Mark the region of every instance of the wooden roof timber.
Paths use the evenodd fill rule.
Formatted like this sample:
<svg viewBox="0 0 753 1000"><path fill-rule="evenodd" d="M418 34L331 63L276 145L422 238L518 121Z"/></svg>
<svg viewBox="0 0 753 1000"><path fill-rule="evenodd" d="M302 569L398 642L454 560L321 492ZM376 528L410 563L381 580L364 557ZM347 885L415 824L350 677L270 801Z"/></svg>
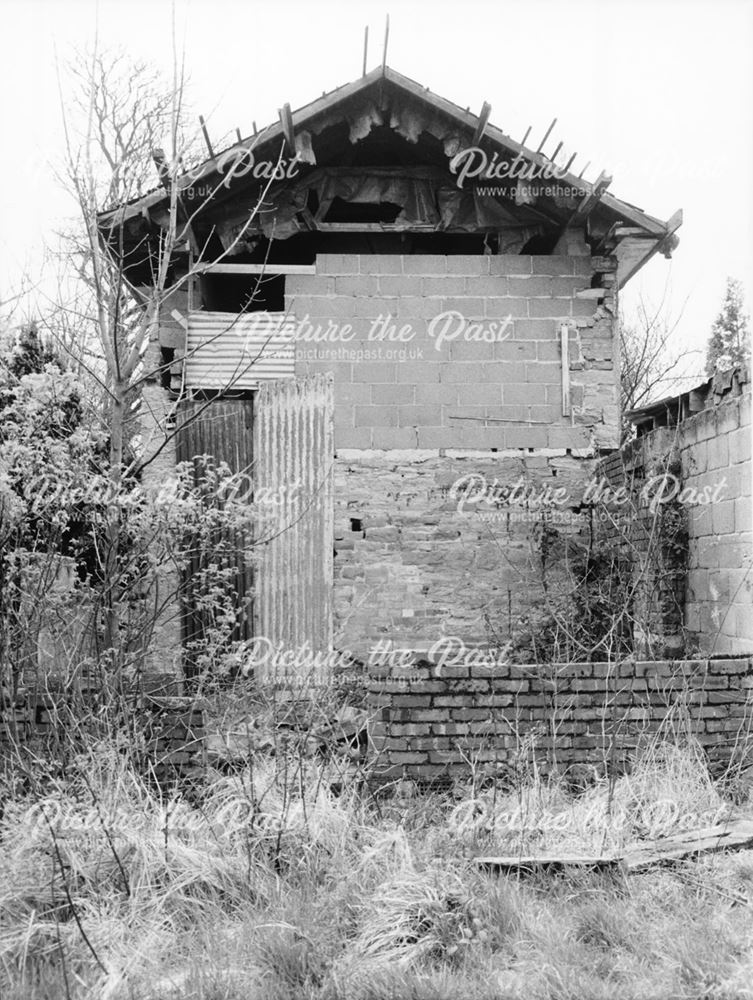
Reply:
<svg viewBox="0 0 753 1000"><path fill-rule="evenodd" d="M278 121L223 151L222 155L234 149L240 151L257 150L267 145L283 141L294 151L294 132L313 125L318 117L381 81L388 82L408 95L434 108L464 127L474 139L478 133L479 137L527 160L543 168L551 165L551 159L539 151L526 147L487 121L491 109L485 101L479 116L440 96L387 66L379 66L357 80L335 89L295 111L290 111L290 104L284 105ZM564 186L575 187L583 191L584 200L593 201L592 210L597 204L656 238L656 242L620 282L624 284L646 261L663 247L668 248L667 237L671 237L682 222L682 212L677 212L667 224L598 187L604 180L604 173L593 184L565 169L556 179ZM165 196L161 188L118 208L102 213L100 217L105 224L123 222L162 202ZM193 183L198 184L216 172L217 153L194 174ZM538 150L551 132L553 122Z"/></svg>
<svg viewBox="0 0 753 1000"><path fill-rule="evenodd" d="M578 207L566 224L568 226L575 226L582 225L588 218L599 202L603 194L612 181L612 176L602 171L592 187L591 191L585 194Z"/></svg>
<svg viewBox="0 0 753 1000"><path fill-rule="evenodd" d="M487 126L492 109L490 104L484 100L478 119L477 125L473 136L472 145L477 145L483 136Z"/></svg>
<svg viewBox="0 0 753 1000"><path fill-rule="evenodd" d="M544 146L552 131L557 122L557 118L554 118L545 133L537 148L536 153L541 154Z"/></svg>
<svg viewBox="0 0 753 1000"><path fill-rule="evenodd" d="M286 143L291 156L295 156L296 152L295 137L295 131L290 104L286 102L278 112Z"/></svg>
<svg viewBox="0 0 753 1000"><path fill-rule="evenodd" d="M619 282L622 286L657 253L662 252L668 257L677 244L676 232L682 224L683 218L683 212L680 208L671 217L666 224L666 229L663 238L653 243L640 258L636 263L619 274ZM631 239L636 240L635 235Z"/></svg>
<svg viewBox="0 0 753 1000"><path fill-rule="evenodd" d="M475 116L446 99L434 94L408 78L388 67L386 73L386 78L412 95L429 103L467 126L471 131L475 130L477 120ZM605 192L601 197L601 204L633 223L639 225L658 236L666 235L665 223ZM484 137L542 167L552 164L550 159L544 155L524 146L493 125L488 124L484 133ZM567 171L559 178L563 185L581 188L586 195L591 192L595 185Z"/></svg>

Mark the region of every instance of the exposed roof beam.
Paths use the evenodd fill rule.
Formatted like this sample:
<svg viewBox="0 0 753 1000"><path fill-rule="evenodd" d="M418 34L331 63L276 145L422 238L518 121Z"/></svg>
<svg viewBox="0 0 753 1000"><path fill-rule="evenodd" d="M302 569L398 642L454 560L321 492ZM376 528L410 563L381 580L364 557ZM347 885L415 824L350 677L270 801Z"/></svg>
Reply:
<svg viewBox="0 0 753 1000"><path fill-rule="evenodd" d="M152 158L155 164L160 182L164 189L169 192L170 188L170 180L169 169L167 165L165 154L162 148L157 147L152 150Z"/></svg>
<svg viewBox="0 0 753 1000"><path fill-rule="evenodd" d="M680 208L670 218L666 225L663 238L657 240L638 261L634 264L624 273L619 276L619 286L624 286L630 278L659 251L668 257L679 241L675 234L682 224L683 218L683 212Z"/></svg>
<svg viewBox="0 0 753 1000"><path fill-rule="evenodd" d="M643 227L629 226L625 226L622 222L618 221L612 225L593 248L592 252L594 256L599 256L606 253L611 253L616 245L622 240L628 238L656 240L656 236L646 231Z"/></svg>
<svg viewBox="0 0 753 1000"><path fill-rule="evenodd" d="M177 222L183 226L185 235L190 245L192 252L198 255L199 251L198 241L190 223L190 215L184 204L179 190L176 195ZM171 195L171 183L170 172L163 149L155 147L152 151L152 157L158 172L160 181L167 194ZM149 226L155 221L151 218L148 206L144 205L143 213L146 221Z"/></svg>
<svg viewBox="0 0 753 1000"><path fill-rule="evenodd" d="M482 107L474 134L472 144L473 146L477 146L483 136L487 126L492 109L490 104L484 100Z"/></svg>
<svg viewBox="0 0 753 1000"><path fill-rule="evenodd" d="M266 263L262 264L236 263L211 263L200 264L195 267L193 273L236 274L246 275L263 274L271 275L282 274L316 274L316 265Z"/></svg>
<svg viewBox="0 0 753 1000"><path fill-rule="evenodd" d="M366 75L327 94L291 114L295 128L309 127L319 115L328 111L335 105L362 92L382 79L446 115L473 133L478 125L478 118L452 102L437 95L387 66L379 66ZM665 223L605 192L602 196L602 205L628 222L641 227L660 238L666 234ZM543 167L550 162L545 156L526 147L489 123L483 134L488 140ZM101 215L102 224L118 224L133 215L141 215L144 207L156 205L164 200L164 191L154 191L130 204ZM236 147L239 151L252 148L259 150L284 135L281 121L266 128L252 139L248 139ZM588 191L590 185L580 177L567 172L560 179L562 183ZM214 162L208 161L194 177L195 184L214 171ZM589 168L587 163L581 174Z"/></svg>
<svg viewBox="0 0 753 1000"><path fill-rule="evenodd" d="M432 233L437 231L436 225L432 223L413 222L409 224L401 223L373 222L323 222L317 220L316 225L317 229L322 232L350 233L355 232L372 232L376 233L383 232L398 233L427 232ZM490 232L495 231L491 227Z"/></svg>
<svg viewBox="0 0 753 1000"><path fill-rule="evenodd" d="M211 159L213 159L215 155L209 136L204 117L199 114L199 122L208 151Z"/></svg>
<svg viewBox="0 0 753 1000"><path fill-rule="evenodd" d="M536 152L540 154L548 138L557 122L557 118L554 118L545 133L538 147L537 148Z"/></svg>
<svg viewBox="0 0 753 1000"><path fill-rule="evenodd" d="M670 218L666 225L666 234L664 239L657 248L657 251L669 256L677 244L677 239L673 239L674 235L683 223L683 209L678 209Z"/></svg>
<svg viewBox="0 0 753 1000"><path fill-rule="evenodd" d="M600 200L607 187L612 183L612 176L602 171L597 179L590 192L586 194L569 220L567 226L577 227L584 224Z"/></svg>
<svg viewBox="0 0 753 1000"><path fill-rule="evenodd" d="M620 215L627 221L641 227L656 236L662 236L665 232L666 224L660 220L625 202L605 191L601 199L602 205Z"/></svg>
<svg viewBox="0 0 753 1000"><path fill-rule="evenodd" d="M277 109L286 143L292 157L296 155L295 136L291 108L289 103L285 103L281 109Z"/></svg>

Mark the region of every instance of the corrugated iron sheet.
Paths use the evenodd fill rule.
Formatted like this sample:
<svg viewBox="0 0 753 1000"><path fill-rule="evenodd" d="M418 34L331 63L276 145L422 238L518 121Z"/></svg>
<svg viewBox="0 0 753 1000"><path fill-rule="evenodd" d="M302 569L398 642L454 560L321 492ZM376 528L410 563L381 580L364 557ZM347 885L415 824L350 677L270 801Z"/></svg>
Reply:
<svg viewBox="0 0 753 1000"><path fill-rule="evenodd" d="M294 651L327 652L332 645L333 535L333 467L334 463L333 378L330 372L293 380L263 384L258 392L254 426L255 480L262 496L281 499L279 505L270 504L259 543L259 563L255 602L256 634L268 638L274 647ZM304 660L296 672L317 678ZM265 680L271 679L268 672L259 671Z"/></svg>
<svg viewBox="0 0 753 1000"><path fill-rule="evenodd" d="M177 458L194 464L194 480L199 489L209 465L224 462L240 477L241 487L252 484L250 494L260 515L254 536L226 532L216 537L209 549L195 551L182 581L183 635L186 645L201 640L212 626L211 614L201 608L201 572L212 559L235 568L233 584L227 598L246 610L232 639L267 638L266 648L298 657L291 670L279 670L272 657L254 672L258 680L283 679L291 674L300 680L321 681L323 673L312 654L329 652L332 643L334 407L332 374L326 373L296 379L267 382L251 398L226 400L184 400L179 404L177 418ZM246 553L253 548L254 568L247 564ZM186 665L190 674L192 660L189 654Z"/></svg>
<svg viewBox="0 0 753 1000"><path fill-rule="evenodd" d="M266 381L293 378L295 365L294 320L289 314L264 312L239 314L231 313L194 311L189 314L185 368L186 387L196 389L246 390L255 388Z"/></svg>

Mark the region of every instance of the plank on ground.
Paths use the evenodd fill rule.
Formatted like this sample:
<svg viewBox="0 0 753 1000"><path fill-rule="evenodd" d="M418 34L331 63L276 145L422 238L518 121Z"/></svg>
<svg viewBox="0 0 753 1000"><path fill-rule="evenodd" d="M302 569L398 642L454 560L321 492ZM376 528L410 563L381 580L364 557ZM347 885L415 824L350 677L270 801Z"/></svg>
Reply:
<svg viewBox="0 0 753 1000"><path fill-rule="evenodd" d="M632 848L619 855L584 855L562 854L495 856L476 857L475 861L479 867L500 871L551 871L571 868L588 869L607 869L619 867L628 872L636 872L659 865L679 862L699 855L753 848L753 820L738 819L721 825L704 828L655 840Z"/></svg>

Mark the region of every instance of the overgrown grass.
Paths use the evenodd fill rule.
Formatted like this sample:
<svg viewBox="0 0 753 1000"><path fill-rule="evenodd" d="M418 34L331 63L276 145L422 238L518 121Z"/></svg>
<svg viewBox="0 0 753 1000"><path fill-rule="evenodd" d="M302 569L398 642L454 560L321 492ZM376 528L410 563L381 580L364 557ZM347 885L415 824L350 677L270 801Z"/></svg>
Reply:
<svg viewBox="0 0 753 1000"><path fill-rule="evenodd" d="M63 776L7 798L0 828L0 995L6 1000L61 998L253 1000L405 1000L501 998L712 998L753 996L753 852L706 859L640 875L586 874L519 879L482 873L473 864L473 855L495 851L613 851L646 837L670 833L729 815L730 808L719 795L693 745L656 744L644 752L629 774L610 784L604 779L575 796L563 782L534 775L510 793L456 789L454 794L375 800L354 782L333 794L326 765L311 756L254 755L245 769L231 776L211 775L200 798L163 797L131 771L121 753L103 744L80 756Z"/></svg>

